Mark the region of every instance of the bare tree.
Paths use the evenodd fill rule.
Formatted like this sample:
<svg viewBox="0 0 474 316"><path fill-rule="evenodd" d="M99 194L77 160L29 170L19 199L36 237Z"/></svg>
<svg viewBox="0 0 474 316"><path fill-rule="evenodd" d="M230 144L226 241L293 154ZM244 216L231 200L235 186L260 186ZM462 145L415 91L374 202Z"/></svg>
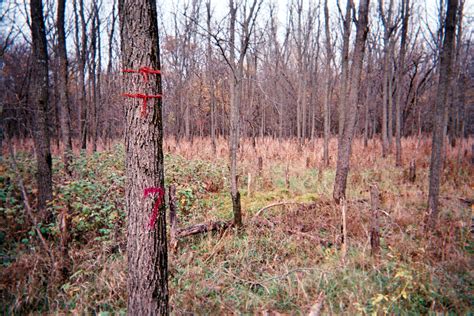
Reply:
<svg viewBox="0 0 474 316"><path fill-rule="evenodd" d="M389 5L386 13L383 0L379 0L379 11L384 28L383 49L384 53L383 70L383 100L382 123L382 153L383 157L386 157L390 147L392 135L392 73L391 60L393 48L392 37L397 28L397 24L394 20L393 14L394 12L393 8L394 0L389 0Z"/></svg>
<svg viewBox="0 0 474 316"><path fill-rule="evenodd" d="M341 138L338 147L338 156L333 194L334 200L338 203L345 198L345 194L350 162L352 139L353 138L357 112L359 107L358 98L359 88L365 50L365 46L368 30L368 24L369 0L360 0L358 17L356 21L356 37L351 69L351 83L349 93L347 112L344 118L344 123Z"/></svg>
<svg viewBox="0 0 474 316"><path fill-rule="evenodd" d="M401 37L400 48L399 61L397 69L397 79L396 102L395 106L396 108L396 166L402 166L402 157L401 134L401 128L402 124L401 119L401 105L402 89L404 81L404 75L407 40L408 25L410 13L410 0L402 0L401 9L402 11L401 16L402 22Z"/></svg>
<svg viewBox="0 0 474 316"><path fill-rule="evenodd" d="M353 2L348 0L346 3L346 7L345 16L343 17L341 11L340 13L343 20L343 39L341 72L341 88L339 106L339 115L338 136L338 140L340 144L342 138L345 121L345 115L347 111L348 93L350 83L349 82L349 49L351 29L351 13L353 6Z"/></svg>
<svg viewBox="0 0 474 316"><path fill-rule="evenodd" d="M59 93L61 108L61 126L63 138L64 153L63 158L64 166L66 173L71 174L70 164L72 159L71 114L68 84L69 80L68 69L68 62L66 46L65 21L65 0L58 0L57 19L58 45L58 52L60 67Z"/></svg>
<svg viewBox="0 0 474 316"><path fill-rule="evenodd" d="M161 99L155 98L149 99L144 110L140 99L126 98L125 103L125 113L126 173L127 181L126 185L127 231L128 279L128 315L168 315L168 293L167 246L165 206L162 200L164 180L162 141L163 136ZM118 0L121 37L122 65L126 69L137 70L145 66L156 71L161 70L156 4L154 0ZM147 81L140 75L125 74L123 80L123 89L131 93L146 93L153 96L162 95L161 75L150 75ZM160 201L144 198L144 193L156 192Z"/></svg>
<svg viewBox="0 0 474 316"><path fill-rule="evenodd" d="M87 111L86 88L86 82L85 78L87 57L87 24L85 16L84 0L74 0L73 5L74 5L75 27L76 58L78 62L78 70L79 76L78 80L79 100L79 118L80 122L79 126L80 138L80 143L81 149L85 150L87 146L87 138L88 130L87 117L88 109Z"/></svg>
<svg viewBox="0 0 474 316"><path fill-rule="evenodd" d="M330 84L331 80L330 79L331 68L332 52L331 39L329 21L329 17L328 0L324 0L324 7L325 29L326 42L325 45L326 51L325 78L325 89L323 97L324 107L323 115L324 117L324 138L323 159L325 166L329 165L329 150L330 128L330 118L331 118L329 102Z"/></svg>
<svg viewBox="0 0 474 316"><path fill-rule="evenodd" d="M242 218L240 198L240 194L238 190L237 159L237 153L239 145L240 133L240 111L242 99L242 85L244 73L244 62L249 46L252 33L254 30L257 16L262 2L258 0L253 0L249 8L247 8L247 1L244 1L242 8L243 21L240 22L241 28L240 46L236 44L236 24L239 23L237 19L238 7L233 0L229 0L230 25L229 28L229 55L226 54L220 39L216 38L219 48L229 67L231 73L230 80L230 126L229 145L231 181L231 196L233 204L234 221L234 225L238 227L242 226Z"/></svg>
<svg viewBox="0 0 474 316"><path fill-rule="evenodd" d="M42 212L44 217L46 217L46 211L47 201L52 198L52 160L50 148L50 137L48 129L49 124L48 109L49 82L48 73L48 55L45 28L43 12L43 5L42 0L31 0L30 5L31 20L32 42L33 62L32 66L33 70L31 74L32 78L30 88L30 97L33 102L34 111L33 126L33 136L37 161L38 170L36 175L38 188L38 207Z"/></svg>
<svg viewBox="0 0 474 316"><path fill-rule="evenodd" d="M427 227L432 227L436 222L438 213L439 199L440 182L442 166L442 157L445 120L445 113L447 110L448 91L450 84L452 72L454 55L455 32L456 26L456 19L458 8L458 0L448 0L446 18L444 25L444 39L440 57L439 79L435 107L435 115L432 140L432 148L430 168L428 206Z"/></svg>

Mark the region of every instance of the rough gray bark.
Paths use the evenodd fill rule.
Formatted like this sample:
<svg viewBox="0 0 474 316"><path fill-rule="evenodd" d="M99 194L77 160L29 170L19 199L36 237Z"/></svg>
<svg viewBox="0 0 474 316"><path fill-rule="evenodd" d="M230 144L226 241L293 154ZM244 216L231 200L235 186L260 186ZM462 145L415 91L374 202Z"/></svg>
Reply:
<svg viewBox="0 0 474 316"><path fill-rule="evenodd" d="M324 5L325 31L326 41L325 45L326 51L325 79L325 89L323 97L324 105L323 115L324 117L324 134L323 157L324 165L329 166L329 151L330 127L330 108L329 104L330 82L330 73L331 69L330 65L332 58L332 51L330 29L329 23L329 19L328 0L325 0Z"/></svg>
<svg viewBox="0 0 474 316"><path fill-rule="evenodd" d="M47 201L52 198L52 160L50 148L50 137L48 128L49 124L48 113L48 90L49 86L48 69L48 58L47 45L43 12L43 5L42 0L30 0L32 42L32 51L33 55L30 91L30 98L33 104L33 109L34 113L33 120L33 137L37 162L37 174L36 174L38 190L38 208L42 214L40 215L45 219L47 216L46 211Z"/></svg>
<svg viewBox="0 0 474 316"><path fill-rule="evenodd" d="M436 219L438 214L439 194L441 178L442 164L442 155L444 135L445 113L447 105L448 93L452 72L452 63L454 56L454 45L458 0L448 0L448 6L446 16L443 45L440 58L439 80L435 108L435 114L432 141L432 148L430 168L428 204L428 211L429 215L427 219L427 227L432 227L436 223Z"/></svg>
<svg viewBox="0 0 474 316"><path fill-rule="evenodd" d="M402 0L402 32L401 36L400 49L399 62L397 70L397 80L396 103L396 166L402 166L402 158L401 135L401 101L403 82L404 69L405 65L406 46L408 26L409 18L410 14L409 11L410 5L409 0Z"/></svg>
<svg viewBox="0 0 474 316"><path fill-rule="evenodd" d="M98 20L97 16L98 12L97 5L95 2L91 2L91 7L92 23L90 31L90 48L89 71L90 99L92 113L89 122L90 122L92 142L92 148L93 152L97 152L97 127L96 123L97 119L98 96L97 73L97 62L98 60L97 55L98 41L97 41L99 34L98 29Z"/></svg>
<svg viewBox="0 0 474 316"><path fill-rule="evenodd" d="M368 20L369 4L370 0L361 0L359 3L359 13L356 25L356 38L351 69L352 81L348 101L347 112L345 116L343 129L338 148L338 155L333 195L334 200L338 203L345 198L345 194L350 161L352 141L356 121L356 117L358 109L358 94L365 50L365 46L368 30Z"/></svg>
<svg viewBox="0 0 474 316"><path fill-rule="evenodd" d="M391 37L396 27L393 22L393 0L390 0L387 15L385 16L383 0L379 0L379 9L382 22L384 27L383 50L384 54L383 75L383 95L382 126L382 156L386 157L389 150L391 139L392 130L391 129L391 83L391 49Z"/></svg>
<svg viewBox="0 0 474 316"><path fill-rule="evenodd" d="M80 146L82 150L85 150L87 146L87 135L88 131L87 120L87 110L86 89L85 74L87 55L87 36L86 29L87 25L85 17L84 0L79 0L79 4L76 0L74 0L73 5L74 5L75 23L76 51L76 58L78 61L78 68L79 76L78 80L79 100L80 140ZM81 39L79 42L79 33L81 33Z"/></svg>
<svg viewBox="0 0 474 316"><path fill-rule="evenodd" d="M349 45L351 30L351 12L353 5L352 1L348 0L347 2L345 15L344 20L343 44L342 53L342 62L341 69L342 67L341 82L341 91L339 105L339 117L338 136L338 140L340 144L342 137L344 128L345 116L347 109L349 85L350 85L349 78Z"/></svg>
<svg viewBox="0 0 474 316"><path fill-rule="evenodd" d="M238 190L237 161L237 152L239 145L239 114L242 90L241 86L243 71L243 67L240 68L240 59L238 65L235 64L235 28L237 8L234 4L233 0L229 0L230 16L230 62L232 63L233 71L231 75L230 92L230 133L229 138L231 182L231 195L233 206L234 222L235 226L240 227L242 224L242 220L240 198L240 194ZM243 66L243 57L242 59L242 66Z"/></svg>
<svg viewBox="0 0 474 316"><path fill-rule="evenodd" d="M212 59L211 36L211 0L206 1L207 23L207 30L208 34L207 41L207 61L206 59L208 70L207 68L208 81L210 92L210 122L211 120L210 130L213 153L216 154L217 150L216 145L216 122L215 115L216 109L215 111L216 104L215 87L212 68Z"/></svg>
<svg viewBox="0 0 474 316"><path fill-rule="evenodd" d="M60 66L59 74L60 78L59 83L59 94L61 110L61 125L64 150L63 156L64 168L67 174L71 175L72 171L69 169L72 158L72 150L71 127L71 114L68 87L69 78L68 73L68 63L66 47L65 22L65 0L58 0L57 22L58 42L58 54Z"/></svg>
<svg viewBox="0 0 474 316"><path fill-rule="evenodd" d="M240 131L240 111L242 99L242 85L244 70L244 60L246 55L259 7L257 7L257 0L253 0L247 16L246 8L247 2L244 3L244 21L241 22L242 28L242 32L237 61L236 58L236 42L235 38L237 18L237 6L233 0L229 0L230 18L230 38L229 42L230 48L230 52L228 60L231 69L230 84L230 129L229 142L231 182L231 196L233 204L234 221L234 225L238 227L242 226L242 219L240 197L238 189L237 160L237 152L239 147Z"/></svg>
<svg viewBox="0 0 474 316"><path fill-rule="evenodd" d="M166 221L164 202L159 208L155 225L149 228L149 221L155 201L151 198L144 198L144 188L164 188L164 178L162 140L163 136L161 99L148 99L148 108L146 116L141 114L142 100L127 97L124 101L125 114L126 179L127 237L128 273L128 315L168 315L168 285ZM124 69L138 69L142 66L160 70L160 56L156 4L154 0L118 0L121 37L122 65ZM125 93L144 93L152 95L162 94L161 75L149 75L147 83L141 75L124 74L122 84Z"/></svg>

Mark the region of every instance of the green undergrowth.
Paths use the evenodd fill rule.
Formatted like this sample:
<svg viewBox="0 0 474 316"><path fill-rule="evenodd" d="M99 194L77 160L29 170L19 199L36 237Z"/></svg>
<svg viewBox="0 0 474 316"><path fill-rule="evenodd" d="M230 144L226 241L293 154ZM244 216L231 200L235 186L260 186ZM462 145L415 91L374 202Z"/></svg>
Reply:
<svg viewBox="0 0 474 316"><path fill-rule="evenodd" d="M415 184L405 180L404 170L389 166L357 167L352 170L348 180L348 213L349 245L345 259L341 248L340 209L331 199L335 168L312 168L275 161L259 173L252 164L244 159L239 166L241 196L245 226L240 230L232 228L222 232L193 236L179 241L177 252L169 254L170 302L173 314L217 314L274 312L306 315L320 294L324 294L323 314L430 314L441 313L468 314L473 312L472 244L469 206L458 201L457 197L467 197L473 193L469 183L470 169L451 166L442 189L443 200L442 225L429 235L423 233L421 224L425 207L427 168L420 168ZM49 206L56 220L39 226L51 247L59 247L59 217L70 208L72 270L68 279L59 284L54 283L48 271L46 256L24 209L19 188L7 157L0 163L0 249L1 263L0 304L2 313L61 313L110 315L126 313L126 217L124 195L124 148L116 145L112 150L88 155L83 153L74 157L72 178L64 174L61 159L54 157L54 197ZM176 185L179 227L215 220L232 220L228 161L219 159L209 161L196 158L189 160L175 154L165 154L165 185ZM381 192L381 208L387 215L380 215L381 237L381 252L379 257L371 256L369 239L370 219L369 186L376 182ZM33 156L20 152L17 156L19 169L31 200L35 197L34 180L35 166ZM279 202L289 203L268 208L256 219L255 214L264 207ZM455 198L448 198L452 192L458 192Z"/></svg>

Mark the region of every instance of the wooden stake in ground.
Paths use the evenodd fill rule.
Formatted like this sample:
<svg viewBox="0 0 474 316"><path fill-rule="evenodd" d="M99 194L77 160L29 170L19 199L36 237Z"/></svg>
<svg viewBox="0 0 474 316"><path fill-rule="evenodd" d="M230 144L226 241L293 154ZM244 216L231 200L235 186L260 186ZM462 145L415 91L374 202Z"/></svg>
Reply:
<svg viewBox="0 0 474 316"><path fill-rule="evenodd" d="M170 245L171 251L176 252L178 244L177 235L176 237L177 227L177 212L176 193L176 189L175 185L170 185L169 190L169 204L170 214L169 212L170 220Z"/></svg>
<svg viewBox="0 0 474 316"><path fill-rule="evenodd" d="M247 191L247 196L251 197L252 196L251 187L251 173L248 173Z"/></svg>
<svg viewBox="0 0 474 316"><path fill-rule="evenodd" d="M263 169L263 159L260 155L258 158L258 176L261 177L262 177Z"/></svg>
<svg viewBox="0 0 474 316"><path fill-rule="evenodd" d="M342 260L344 264L347 252L347 246L348 242L347 237L347 232L346 213L346 209L347 207L345 198L343 198L342 200L341 198L342 218L342 231L343 235L342 252Z"/></svg>
<svg viewBox="0 0 474 316"><path fill-rule="evenodd" d="M416 179L416 163L415 159L414 159L410 161L409 172L409 181L412 183L414 183Z"/></svg>
<svg viewBox="0 0 474 316"><path fill-rule="evenodd" d="M370 189L371 201L371 213L372 211L371 220L370 242L371 244L371 255L376 256L380 254L380 236L378 218L378 213L380 201L379 200L379 191L377 185L372 185Z"/></svg>
<svg viewBox="0 0 474 316"><path fill-rule="evenodd" d="M161 98L148 99L146 104L137 98L124 97L126 165L126 184L125 189L127 214L128 298L128 315L167 315L169 294L168 289L168 263L165 206L163 202L164 178L162 140L163 136ZM156 2L152 0L118 0L120 22L122 63L123 68L135 71L142 69L150 69L156 72L148 74L147 81L142 74L124 73L122 84L123 93L143 93L156 96L162 94L161 76L155 73L160 70L160 58ZM143 105L148 108L143 112ZM147 195L157 194L157 197Z"/></svg>

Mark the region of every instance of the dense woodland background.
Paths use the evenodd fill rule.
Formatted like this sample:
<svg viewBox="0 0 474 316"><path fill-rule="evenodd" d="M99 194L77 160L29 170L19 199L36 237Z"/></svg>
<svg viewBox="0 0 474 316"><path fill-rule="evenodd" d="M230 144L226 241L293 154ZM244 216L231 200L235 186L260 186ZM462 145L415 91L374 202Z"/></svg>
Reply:
<svg viewBox="0 0 474 316"><path fill-rule="evenodd" d="M261 312L267 315L282 313L413 314L473 312L472 240L474 96L473 4L465 0L281 1L248 0L221 2L195 0L158 3L152 0L35 0L1 2L0 49L0 83L2 94L0 113L0 313L163 314ZM129 96L134 93L164 94L146 102ZM158 200L147 197L152 190Z"/></svg>
<svg viewBox="0 0 474 316"><path fill-rule="evenodd" d="M329 28L325 28L324 1L291 1L287 4L270 2L259 3L244 62L244 77L240 125L242 137L261 137L266 136L312 140L324 134L324 100L327 93L331 136L338 133L342 78L344 4L329 3ZM409 7L404 60L400 59L402 30L402 2L384 1L382 8L378 1L372 1L361 88L358 96L357 135L369 138L385 136L390 146L394 143L396 123L396 106L400 106L401 136L432 132L433 103L436 93L439 59L445 10L443 1L410 1ZM229 73L226 60L228 49L228 12L216 12L215 4L197 0L169 3L159 14L164 90L164 134L190 139L195 136L226 137L229 133ZM116 4L111 1L76 1L67 1L66 16L66 35L71 107L72 137L83 149L88 143L93 150L98 143L120 138L123 134L122 93L130 92L120 87L119 34ZM2 4L2 119L3 127L19 138L31 137L32 113L27 94L31 69L29 19L26 7L22 3L8 2ZM472 38L472 7L462 1L459 10L465 13L457 20L455 64L447 122L447 131L451 139L473 133L472 82L474 68ZM55 140L61 139L60 116L60 88L58 38L55 28L57 7L55 1L45 1L45 18L50 66L50 132Z"/></svg>

